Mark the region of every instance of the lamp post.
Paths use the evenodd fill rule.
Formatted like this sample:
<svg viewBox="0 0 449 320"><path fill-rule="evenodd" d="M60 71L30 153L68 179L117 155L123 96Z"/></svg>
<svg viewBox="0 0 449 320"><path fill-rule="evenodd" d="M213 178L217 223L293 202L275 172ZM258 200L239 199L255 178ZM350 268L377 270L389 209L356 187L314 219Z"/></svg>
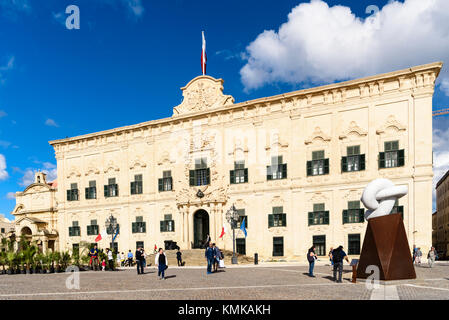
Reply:
<svg viewBox="0 0 449 320"><path fill-rule="evenodd" d="M232 261L231 259L232 264L237 264L238 262L236 255L235 244L235 229L239 220L239 215L237 210L233 204L230 209L226 212L226 219L231 226L233 233L233 250Z"/></svg>
<svg viewBox="0 0 449 320"><path fill-rule="evenodd" d="M112 247L111 249L114 253L114 237L117 231L117 220L111 213L110 217L106 221L106 228L111 231L111 247Z"/></svg>

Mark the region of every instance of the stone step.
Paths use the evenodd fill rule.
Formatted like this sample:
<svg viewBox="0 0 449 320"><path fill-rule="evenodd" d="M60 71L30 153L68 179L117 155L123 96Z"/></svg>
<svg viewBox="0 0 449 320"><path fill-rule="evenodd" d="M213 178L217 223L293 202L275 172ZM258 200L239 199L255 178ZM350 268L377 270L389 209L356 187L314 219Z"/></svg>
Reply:
<svg viewBox="0 0 449 320"><path fill-rule="evenodd" d="M185 263L186 266L206 266L207 262L204 255L206 250L202 249L193 249L191 250L181 250L182 255L182 259ZM177 265L176 250L167 250L166 253L168 260L168 265ZM253 258L243 255L237 255L239 264L250 264L254 263ZM232 251L222 250L224 257L225 265L231 265ZM147 264L154 265L155 255L151 253L147 258Z"/></svg>

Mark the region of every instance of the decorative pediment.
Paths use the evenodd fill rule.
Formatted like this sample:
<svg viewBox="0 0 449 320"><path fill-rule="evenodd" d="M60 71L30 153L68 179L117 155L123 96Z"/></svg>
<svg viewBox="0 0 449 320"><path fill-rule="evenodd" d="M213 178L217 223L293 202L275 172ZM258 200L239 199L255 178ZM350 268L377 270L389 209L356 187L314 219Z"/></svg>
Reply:
<svg viewBox="0 0 449 320"><path fill-rule="evenodd" d="M367 135L367 131L366 131L357 125L355 121L352 121L349 126L339 137L339 139L345 139L351 136L351 135L355 135L361 137L361 136L365 136Z"/></svg>
<svg viewBox="0 0 449 320"><path fill-rule="evenodd" d="M326 142L331 141L331 137L326 134L322 131L320 127L316 127L314 131L311 136L307 139L305 140L305 144L311 144L316 140L320 140Z"/></svg>
<svg viewBox="0 0 449 320"><path fill-rule="evenodd" d="M100 174L100 170L96 167L95 166L93 163L90 163L85 174L85 176L96 174Z"/></svg>
<svg viewBox="0 0 449 320"><path fill-rule="evenodd" d="M396 131L405 131L406 129L406 127L397 120L394 115L390 115L384 125L375 132L379 135L384 133L388 131L386 130L392 129Z"/></svg>
<svg viewBox="0 0 449 320"><path fill-rule="evenodd" d="M119 167L115 165L113 161L109 161L107 165L104 170L104 173L106 173L110 171L120 171L120 168Z"/></svg>
<svg viewBox="0 0 449 320"><path fill-rule="evenodd" d="M317 193L309 194L308 198L309 198L308 202L315 203L320 202L324 202L329 199L325 194L320 192L315 192Z"/></svg>
<svg viewBox="0 0 449 320"><path fill-rule="evenodd" d="M216 79L212 77L203 75L191 80L185 87L181 88L184 98L181 104L174 108L173 116L177 116L185 114L215 109L234 104L234 99L232 96L223 94L223 79Z"/></svg>
<svg viewBox="0 0 449 320"><path fill-rule="evenodd" d="M287 148L289 144L285 141L281 139L278 133L275 133L272 137L268 143L265 147L266 151L267 150L278 148Z"/></svg>
<svg viewBox="0 0 449 320"><path fill-rule="evenodd" d="M72 177L81 177L81 174L77 167L71 167L70 171L69 169L69 174L67 176L68 180L69 179Z"/></svg>
<svg viewBox="0 0 449 320"><path fill-rule="evenodd" d="M280 196L276 196L272 198L271 202L271 206L274 207L279 207L284 205L284 201Z"/></svg>
<svg viewBox="0 0 449 320"><path fill-rule="evenodd" d="M141 160L139 156L136 156L134 160L131 162L130 169L132 170L138 167L143 168L145 168L147 166L146 163Z"/></svg>
<svg viewBox="0 0 449 320"><path fill-rule="evenodd" d="M160 165L174 163L174 161L171 161L170 157L170 153L167 151L163 151L165 152L162 152L157 164Z"/></svg>

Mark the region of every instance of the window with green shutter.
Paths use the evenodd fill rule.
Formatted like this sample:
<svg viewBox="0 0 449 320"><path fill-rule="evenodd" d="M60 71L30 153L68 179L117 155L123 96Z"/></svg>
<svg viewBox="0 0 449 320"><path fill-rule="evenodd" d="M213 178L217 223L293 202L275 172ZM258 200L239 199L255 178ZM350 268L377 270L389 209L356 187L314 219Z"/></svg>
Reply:
<svg viewBox="0 0 449 320"><path fill-rule="evenodd" d="M69 236L71 237L76 236L80 236L80 229L78 221L73 221L71 227L69 227Z"/></svg>
<svg viewBox="0 0 449 320"><path fill-rule="evenodd" d="M243 221L245 218L245 228L248 229L248 217L246 216L245 209L237 209L237 212L239 216L239 219L235 227L237 229L239 229L240 228Z"/></svg>
<svg viewBox="0 0 449 320"><path fill-rule="evenodd" d="M320 150L318 151L313 151L312 154L312 159L311 161L307 161L307 176L313 176L329 174L330 169L329 168L329 159L325 158L325 154L324 150Z"/></svg>
<svg viewBox="0 0 449 320"><path fill-rule="evenodd" d="M329 224L329 211L325 211L325 204L323 203L313 204L313 211L308 213L308 225L322 225Z"/></svg>
<svg viewBox="0 0 449 320"><path fill-rule="evenodd" d="M173 182L171 174L171 171L163 171L163 177L159 179L158 180L158 188L159 192L173 191Z"/></svg>
<svg viewBox="0 0 449 320"><path fill-rule="evenodd" d="M99 233L99 227L97 223L97 220L91 220L91 224L87 226L87 235L89 236L94 235L98 235Z"/></svg>
<svg viewBox="0 0 449 320"><path fill-rule="evenodd" d="M132 233L146 233L146 222L143 221L143 217L142 216L138 216L137 218L136 216L136 222L133 222L132 225Z"/></svg>
<svg viewBox="0 0 449 320"><path fill-rule="evenodd" d="M78 201L79 199L79 192L77 183L72 183L71 186L70 190L67 190L67 201Z"/></svg>
<svg viewBox="0 0 449 320"><path fill-rule="evenodd" d="M403 149L399 150L399 141L388 141L384 143L384 152L379 152L379 168L391 168L404 166L405 162L405 155Z"/></svg>
<svg viewBox="0 0 449 320"><path fill-rule="evenodd" d="M282 237L273 237L273 256L284 256L284 238Z"/></svg>
<svg viewBox="0 0 449 320"><path fill-rule="evenodd" d="M164 215L164 220L160 221L160 232L174 232L175 230L175 222L172 218L172 215L170 214L166 214L168 215Z"/></svg>
<svg viewBox="0 0 449 320"><path fill-rule="evenodd" d="M274 227L286 227L286 215L283 211L283 207L273 207L272 210L272 214L269 215L269 228Z"/></svg>
<svg viewBox="0 0 449 320"><path fill-rule="evenodd" d="M230 170L230 183L233 184L247 183L248 181L248 169L243 165L245 165L244 161L236 161L234 165L234 170Z"/></svg>
<svg viewBox="0 0 449 320"><path fill-rule="evenodd" d="M104 195L106 198L111 197L117 197L119 194L118 189L118 185L115 178L109 178L108 180L108 184L104 186Z"/></svg>
<svg viewBox="0 0 449 320"><path fill-rule="evenodd" d="M200 158L195 160L195 170L190 170L189 173L189 182L190 186L196 186L209 185L210 183L210 168L207 167L207 158Z"/></svg>
<svg viewBox="0 0 449 320"><path fill-rule="evenodd" d="M317 256L324 256L327 254L326 249L326 236L324 235L316 235L318 236L313 236L313 245L315 248L315 252Z"/></svg>
<svg viewBox="0 0 449 320"><path fill-rule="evenodd" d="M143 176L140 174L134 176L134 181L130 183L131 195L135 195L142 194L143 192Z"/></svg>
<svg viewBox="0 0 449 320"><path fill-rule="evenodd" d="M85 198L88 200L95 199L97 198L96 181L89 181L89 187L87 188L85 188Z"/></svg>
<svg viewBox="0 0 449 320"><path fill-rule="evenodd" d="M348 237L348 254L351 255L359 255L360 253L360 234L349 234Z"/></svg>
<svg viewBox="0 0 449 320"><path fill-rule="evenodd" d="M343 210L343 224L352 223L363 223L364 221L364 209L360 207L360 201L349 201L348 204L348 208L347 210Z"/></svg>
<svg viewBox="0 0 449 320"><path fill-rule="evenodd" d="M281 156L274 156L271 161L272 161L271 165L267 166L267 180L275 180L286 179L287 177L287 164L283 162L283 157Z"/></svg>
<svg viewBox="0 0 449 320"><path fill-rule="evenodd" d="M348 147L347 148L347 156L343 157L342 156L341 164L342 168L342 172L348 172L361 171L365 170L365 156L364 154L360 154L360 146L350 146Z"/></svg>

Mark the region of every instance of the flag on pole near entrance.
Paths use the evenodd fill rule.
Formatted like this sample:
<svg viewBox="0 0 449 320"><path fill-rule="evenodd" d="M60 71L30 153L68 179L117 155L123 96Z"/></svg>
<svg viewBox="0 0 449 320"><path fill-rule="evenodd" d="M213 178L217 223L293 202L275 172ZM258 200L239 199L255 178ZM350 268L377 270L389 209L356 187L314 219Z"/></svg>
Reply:
<svg viewBox="0 0 449 320"><path fill-rule="evenodd" d="M223 236L227 233L227 229L225 223L222 228L222 231L220 236L219 237L219 238L223 238Z"/></svg>
<svg viewBox="0 0 449 320"><path fill-rule="evenodd" d="M106 237L107 233L106 229L103 229L100 234L96 237L95 242L99 242L100 241L104 238Z"/></svg>
<svg viewBox="0 0 449 320"><path fill-rule="evenodd" d="M241 224L240 228L243 232L245 236L246 239L247 235L246 226L245 218L244 218Z"/></svg>
<svg viewBox="0 0 449 320"><path fill-rule="evenodd" d="M202 74L205 75L206 73L206 65L207 61L206 50L206 43L204 33L204 31L202 31L202 49L201 60Z"/></svg>

